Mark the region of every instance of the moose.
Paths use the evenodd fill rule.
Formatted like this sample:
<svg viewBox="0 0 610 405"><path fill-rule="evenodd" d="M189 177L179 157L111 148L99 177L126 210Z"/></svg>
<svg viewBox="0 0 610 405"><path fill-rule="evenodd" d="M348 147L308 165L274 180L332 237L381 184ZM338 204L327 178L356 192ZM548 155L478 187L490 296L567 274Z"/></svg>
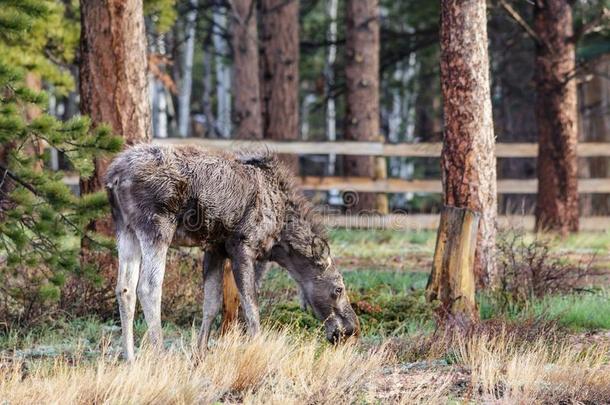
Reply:
<svg viewBox="0 0 610 405"><path fill-rule="evenodd" d="M133 323L137 296L140 301L148 328L148 336L152 345L158 348L162 343L161 316L162 283L164 276L167 252L170 246L200 246L204 251L204 288L203 318L198 340L199 350L207 349L211 326L222 305L222 278L224 260L230 259L248 333L253 336L261 329L257 302L257 284L266 262L274 262L285 268L298 285L303 301L323 323L327 340L335 343L359 332L359 321L351 306L342 277L334 264L326 235L310 205L299 191L289 173L276 156L266 151L249 150L238 152L216 151L193 146L163 146L142 144L131 147L118 155L108 168L105 184L116 229L119 268L116 289L121 321L124 357L129 361L134 359Z"/></svg>

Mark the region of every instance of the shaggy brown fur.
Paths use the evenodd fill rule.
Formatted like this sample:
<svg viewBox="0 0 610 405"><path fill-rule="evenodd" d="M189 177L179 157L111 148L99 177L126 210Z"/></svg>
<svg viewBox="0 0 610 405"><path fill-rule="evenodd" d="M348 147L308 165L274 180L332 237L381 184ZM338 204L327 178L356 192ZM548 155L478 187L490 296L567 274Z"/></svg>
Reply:
<svg viewBox="0 0 610 405"><path fill-rule="evenodd" d="M256 264L272 260L286 268L300 286L305 302L326 325L327 337L334 341L343 334L350 335L358 331L358 323L345 292L342 278L332 262L325 233L309 204L301 195L287 171L274 156L266 152L243 151L238 153L213 151L195 147L168 147L140 145L121 153L108 168L106 183L119 243L119 276L117 289L123 326L129 330L135 303L132 290L136 284L153 341L160 341L160 288L164 270L165 254L170 244L200 246L206 250L206 275L204 285L204 316L201 334L201 344L206 345L211 324L220 307L222 263L227 257L231 260L249 330L254 334L260 328L255 293ZM139 282L136 267L142 261ZM126 356L130 357L129 342L126 342Z"/></svg>

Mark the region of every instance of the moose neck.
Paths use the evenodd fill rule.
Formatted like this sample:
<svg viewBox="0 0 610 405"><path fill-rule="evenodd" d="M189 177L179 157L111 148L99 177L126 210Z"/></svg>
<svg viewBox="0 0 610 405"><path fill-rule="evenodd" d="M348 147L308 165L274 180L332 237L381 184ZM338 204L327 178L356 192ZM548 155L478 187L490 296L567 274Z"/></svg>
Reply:
<svg viewBox="0 0 610 405"><path fill-rule="evenodd" d="M315 253L316 239L326 243L326 238L320 232L320 228L316 223L312 223L310 218L307 218L297 212L290 210L287 214L285 223L282 232L280 246L272 251L273 260L287 269L293 278L299 283L305 282L315 276L315 262L314 257Z"/></svg>

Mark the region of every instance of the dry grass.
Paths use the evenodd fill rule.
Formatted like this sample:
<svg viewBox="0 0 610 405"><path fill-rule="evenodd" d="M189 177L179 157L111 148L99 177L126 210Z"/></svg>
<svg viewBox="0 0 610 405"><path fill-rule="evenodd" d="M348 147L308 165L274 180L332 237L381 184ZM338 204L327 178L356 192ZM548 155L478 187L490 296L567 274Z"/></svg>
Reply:
<svg viewBox="0 0 610 405"><path fill-rule="evenodd" d="M142 403L176 403L317 404L386 403L407 404L478 403L509 404L566 403L601 404L610 402L610 371L608 346L575 344L573 337L565 338L547 326L484 323L466 330L457 329L428 336L429 342L413 338L425 347L413 364L400 362L395 340L387 340L378 347L353 344L331 347L313 337L307 337L288 330L267 330L255 338L248 338L238 331L231 331L216 342L211 350L201 357L193 356L195 335L186 338L162 354L143 349L134 364L126 364L114 355L102 354L96 359L87 359L84 354L43 360L34 358L24 363L14 358L0 359L0 403L20 404L43 403L61 404ZM109 339L102 339L103 353L110 353Z"/></svg>
<svg viewBox="0 0 610 405"><path fill-rule="evenodd" d="M583 349L563 342L549 342L543 335L529 342L519 341L509 333L502 332L497 334L479 333L458 342L458 358L469 370L471 378L471 395L484 402L513 404L558 403L610 403L610 367L608 363L609 347L593 345Z"/></svg>
<svg viewBox="0 0 610 405"><path fill-rule="evenodd" d="M247 338L238 332L232 331L217 342L213 349L197 360L193 356L190 342L181 349L158 354L145 350L140 353L134 364L126 364L114 356L102 356L96 361L55 359L51 364L41 365L24 377L22 364L14 360L0 364L0 398L12 404L33 403L212 403L217 401L255 403L351 403L372 394L376 377L387 359L383 349L361 353L354 345L345 345L337 348L325 346L312 339L295 337L285 332L267 331L252 339Z"/></svg>

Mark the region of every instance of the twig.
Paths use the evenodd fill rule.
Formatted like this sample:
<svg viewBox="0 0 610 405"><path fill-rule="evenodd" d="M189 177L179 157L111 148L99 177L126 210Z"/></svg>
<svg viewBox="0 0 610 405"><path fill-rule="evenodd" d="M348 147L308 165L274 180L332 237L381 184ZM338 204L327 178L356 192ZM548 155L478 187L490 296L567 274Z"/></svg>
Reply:
<svg viewBox="0 0 610 405"><path fill-rule="evenodd" d="M610 10L604 6L599 15L592 20L587 23L582 24L580 27L579 26L569 40L574 43L576 43L584 36L592 32L595 32L601 29L604 25L600 24L606 20L610 19Z"/></svg>
<svg viewBox="0 0 610 405"><path fill-rule="evenodd" d="M543 42L533 29L515 9L509 4L504 0L499 0L499 3L501 6L514 21L525 30L526 33L539 44L542 44Z"/></svg>

